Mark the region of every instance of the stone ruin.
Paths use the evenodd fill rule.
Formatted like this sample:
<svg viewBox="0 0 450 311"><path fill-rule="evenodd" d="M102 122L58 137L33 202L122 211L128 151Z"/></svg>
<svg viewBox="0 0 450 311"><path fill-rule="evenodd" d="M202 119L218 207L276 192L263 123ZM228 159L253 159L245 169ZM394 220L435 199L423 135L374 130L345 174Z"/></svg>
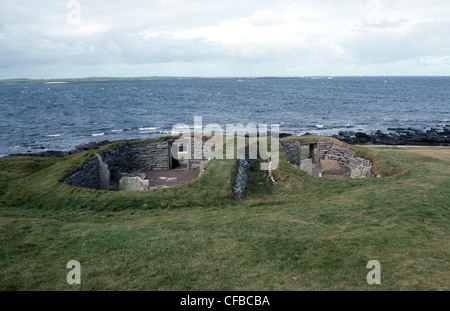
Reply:
<svg viewBox="0 0 450 311"><path fill-rule="evenodd" d="M303 141L301 142L282 142L282 146L288 161L292 165L305 171L312 176L333 179L361 178L370 177L375 177L371 171L372 163L368 160L355 156L355 152L349 149L338 146L332 143L324 142L309 142Z"/></svg>
<svg viewBox="0 0 450 311"><path fill-rule="evenodd" d="M248 182L248 170L255 164L257 157L257 153L254 149L252 154L249 152L244 152L245 156L237 161L237 167L235 176L234 180L233 191L239 198L243 196Z"/></svg>
<svg viewBox="0 0 450 311"><path fill-rule="evenodd" d="M209 160L203 156L202 149L194 154L194 139L187 139L183 141L172 139L167 141L150 143L140 143L128 144L106 152L103 156L95 152L95 159L86 163L79 169L62 180L67 185L101 190L122 191L134 191L165 187L191 181L203 173ZM171 153L178 152L175 156ZM155 184L154 180L160 181ZM190 151L191 156L187 157Z"/></svg>

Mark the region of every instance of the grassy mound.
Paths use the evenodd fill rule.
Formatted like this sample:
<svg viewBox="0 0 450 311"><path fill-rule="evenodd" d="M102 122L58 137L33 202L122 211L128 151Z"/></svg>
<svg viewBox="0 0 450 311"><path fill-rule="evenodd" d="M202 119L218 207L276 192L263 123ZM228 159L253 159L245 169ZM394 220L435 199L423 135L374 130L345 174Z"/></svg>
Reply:
<svg viewBox="0 0 450 311"><path fill-rule="evenodd" d="M32 163L41 163L43 169L35 172L30 170L30 175L12 184L4 196L4 203L13 206L25 206L34 208L57 209L73 208L78 209L86 208L92 210L118 210L130 208L167 208L222 204L232 198L231 188L232 176L235 169L235 160L211 160L205 173L199 178L192 182L176 187L133 192L116 192L74 187L62 183L61 180L86 163L94 159L93 153L97 152L103 155L109 150L118 148L125 144L134 144L144 142L152 142L161 141L167 138L157 138L141 141L121 142L108 145L99 149L76 154L62 159L52 158L43 162L39 159L19 158L2 160L3 165L11 167L24 161L25 169ZM3 175L4 183L10 177Z"/></svg>
<svg viewBox="0 0 450 311"><path fill-rule="evenodd" d="M59 178L85 161L90 152L63 159L34 159L28 158L0 160L0 181L4 190L0 205L0 289L5 290L349 290L449 290L450 252L449 243L450 221L450 148L355 148L365 153L385 171L384 178L333 180L312 177L288 164L282 152L279 167L273 172L279 183L274 187L257 165L250 170L249 186L243 199L239 200L230 197L231 186L230 175L235 166L235 161L212 161L202 178L183 186L139 193L116 193L70 187L57 182ZM70 260L79 260L82 268L82 285L68 285L66 263ZM381 265L381 285L368 285L366 280L368 260L378 260ZM189 208L167 209L172 206Z"/></svg>
<svg viewBox="0 0 450 311"><path fill-rule="evenodd" d="M399 166L394 163L389 162L387 158L381 154L376 152L371 148L360 146L351 145L333 138L329 137L309 135L299 137L293 136L287 137L281 140L281 142L300 142L304 141L313 142L327 142L332 143L340 147L346 148L351 150L355 152L355 156L363 158L372 161L372 169L373 173L378 174L383 177L387 177L406 172L406 169Z"/></svg>
<svg viewBox="0 0 450 311"><path fill-rule="evenodd" d="M17 179L13 178L8 185L1 189L10 188L3 197L5 203L12 206L25 206L34 208L57 209L69 208L99 210L118 210L132 208L160 208L219 205L233 202L232 185L236 167L236 160L213 160L209 163L207 171L198 179L190 183L176 187L135 192L115 192L73 187L59 182L94 158L93 154L97 152L104 156L109 150L116 149L126 144L130 145L135 143L165 141L169 137L161 137L152 139L114 143L95 150L79 153L66 158L19 158L2 160L2 165L6 168L1 181L6 184L11 177L7 175L7 168L16 165L20 168ZM389 162L386 157L368 148L349 145L332 138L317 136L289 137L281 141L324 141L331 142L339 146L351 149L359 156L373 161L373 171L383 176L392 176L407 171L393 162ZM280 151L280 168L274 171L275 178L283 184L290 183L302 184L306 181L289 178L285 181L288 176L304 175L304 172L292 168L287 162L284 153ZM263 195L273 190L266 181L263 185L259 183L248 192ZM266 175L265 171L260 171L258 164L252 171L254 175L253 180L264 180ZM327 185L327 181L311 179L313 184Z"/></svg>

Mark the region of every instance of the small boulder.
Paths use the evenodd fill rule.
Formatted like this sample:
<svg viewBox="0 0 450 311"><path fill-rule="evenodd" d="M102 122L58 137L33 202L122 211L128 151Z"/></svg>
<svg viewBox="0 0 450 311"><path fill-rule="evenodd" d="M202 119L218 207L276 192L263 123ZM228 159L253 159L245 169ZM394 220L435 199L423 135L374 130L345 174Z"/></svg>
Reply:
<svg viewBox="0 0 450 311"><path fill-rule="evenodd" d="M369 165L364 165L364 163L360 163L356 168L351 171L351 178L361 178L372 177L371 168L371 166Z"/></svg>
<svg viewBox="0 0 450 311"><path fill-rule="evenodd" d="M304 170L305 171L309 174L310 174L311 176L313 167L312 164L312 159L304 159L306 160L301 160L300 169Z"/></svg>
<svg viewBox="0 0 450 311"><path fill-rule="evenodd" d="M149 182L148 180L144 180L139 177L122 177L119 182L119 190L122 191L135 191L148 190L149 188Z"/></svg>

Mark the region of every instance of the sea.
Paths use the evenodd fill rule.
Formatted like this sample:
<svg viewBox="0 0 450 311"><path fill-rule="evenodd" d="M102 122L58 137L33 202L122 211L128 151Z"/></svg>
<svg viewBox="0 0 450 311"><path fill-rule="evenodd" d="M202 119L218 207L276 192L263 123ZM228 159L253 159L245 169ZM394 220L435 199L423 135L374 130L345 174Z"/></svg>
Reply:
<svg viewBox="0 0 450 311"><path fill-rule="evenodd" d="M226 78L196 79L184 78L76 83L0 83L0 157L16 153L32 153L50 150L72 151L77 145L94 141L140 139L169 135L183 123L194 130L194 117L202 117L202 128L209 124L218 124L225 130L227 125L234 124L266 126L279 125L280 133L296 135L311 134L332 135L342 131L350 131L370 133L380 130L384 132L391 128L411 128L420 129L439 128L450 124L450 77L303 77L299 78Z"/></svg>

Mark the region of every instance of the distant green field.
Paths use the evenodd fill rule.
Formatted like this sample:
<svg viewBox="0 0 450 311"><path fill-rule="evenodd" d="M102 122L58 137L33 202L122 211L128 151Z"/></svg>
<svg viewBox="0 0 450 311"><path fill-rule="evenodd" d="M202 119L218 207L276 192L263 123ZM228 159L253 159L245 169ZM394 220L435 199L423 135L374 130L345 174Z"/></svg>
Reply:
<svg viewBox="0 0 450 311"><path fill-rule="evenodd" d="M279 168L273 172L278 185L271 185L266 172L256 166L250 170L250 184L243 199L237 199L232 193L232 179L237 164L232 160L212 160L202 177L191 183L172 188L144 191L139 193L98 191L71 187L57 181L93 156L91 151L64 158L19 158L0 159L0 290L449 290L450 278L450 212L450 148L424 148L351 147L360 155L374 161L374 170L384 178L329 180L312 177L288 164L282 153ZM82 271L82 285L69 285L66 281L68 260L79 260ZM381 265L381 285L368 285L366 280L368 260L378 260ZM112 147L105 146L100 152Z"/></svg>

